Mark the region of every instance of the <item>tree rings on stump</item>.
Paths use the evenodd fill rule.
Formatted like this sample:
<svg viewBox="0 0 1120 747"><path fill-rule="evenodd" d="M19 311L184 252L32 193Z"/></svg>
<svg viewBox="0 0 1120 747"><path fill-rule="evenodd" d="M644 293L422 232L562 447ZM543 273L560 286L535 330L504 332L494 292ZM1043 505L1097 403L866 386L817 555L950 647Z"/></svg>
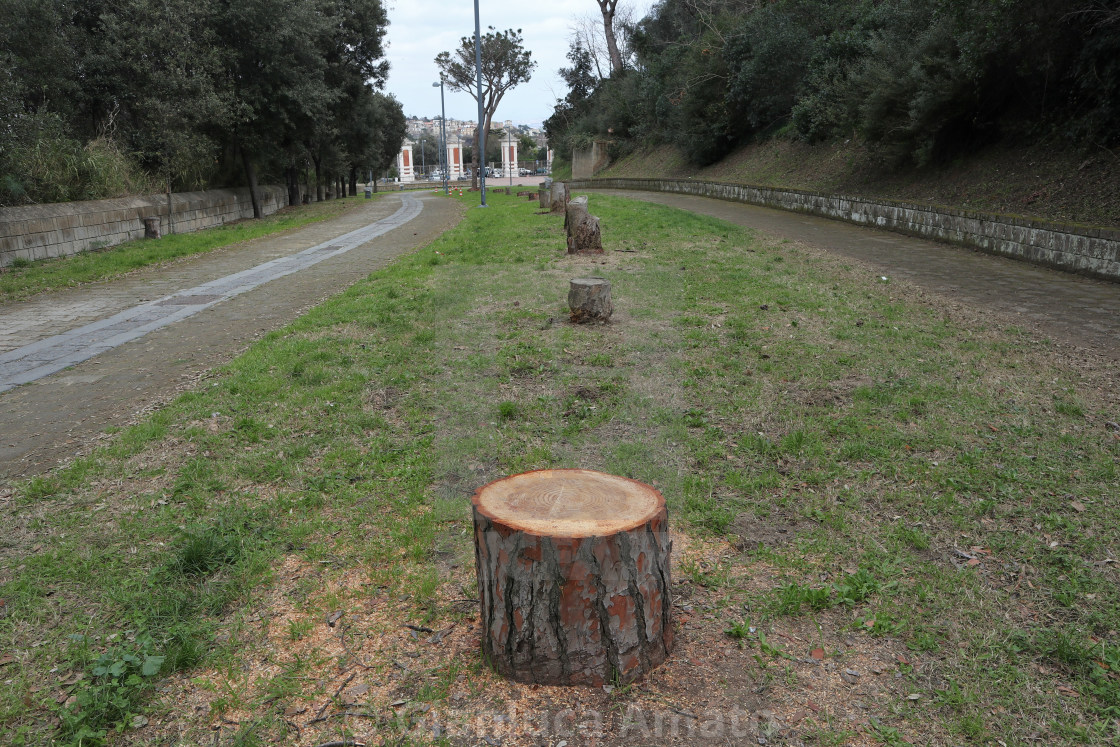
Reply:
<svg viewBox="0 0 1120 747"><path fill-rule="evenodd" d="M592 470L540 470L504 478L480 488L472 498L484 653L499 673L516 680L544 684L581 684L597 686L610 682L630 682L662 663L672 649L670 549L665 502L658 490L636 481Z"/></svg>

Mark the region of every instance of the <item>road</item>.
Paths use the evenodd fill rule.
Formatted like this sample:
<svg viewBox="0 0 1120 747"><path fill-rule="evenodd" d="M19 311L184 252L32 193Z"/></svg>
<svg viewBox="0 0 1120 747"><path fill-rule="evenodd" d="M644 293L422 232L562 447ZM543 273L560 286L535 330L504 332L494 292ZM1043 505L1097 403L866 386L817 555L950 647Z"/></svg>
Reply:
<svg viewBox="0 0 1120 747"><path fill-rule="evenodd" d="M773 236L795 240L830 253L865 263L876 275L905 280L952 302L998 313L1007 324L1028 328L1113 360L1120 361L1120 284L1092 279L981 252L833 220L745 204L694 196L626 190L601 190L606 193L668 205L719 218Z"/></svg>

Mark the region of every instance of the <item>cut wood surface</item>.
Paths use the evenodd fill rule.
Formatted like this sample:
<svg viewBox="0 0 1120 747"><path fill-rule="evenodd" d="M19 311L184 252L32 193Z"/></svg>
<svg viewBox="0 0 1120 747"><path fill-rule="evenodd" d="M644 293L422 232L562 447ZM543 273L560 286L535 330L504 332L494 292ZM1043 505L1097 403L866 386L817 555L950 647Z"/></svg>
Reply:
<svg viewBox="0 0 1120 747"><path fill-rule="evenodd" d="M630 479L587 470L543 470L505 478L478 489L473 499L476 550L484 653L499 672L514 679L536 683L600 685L610 681L631 682L665 660L672 647L669 558L671 550L664 499L655 488Z"/></svg>

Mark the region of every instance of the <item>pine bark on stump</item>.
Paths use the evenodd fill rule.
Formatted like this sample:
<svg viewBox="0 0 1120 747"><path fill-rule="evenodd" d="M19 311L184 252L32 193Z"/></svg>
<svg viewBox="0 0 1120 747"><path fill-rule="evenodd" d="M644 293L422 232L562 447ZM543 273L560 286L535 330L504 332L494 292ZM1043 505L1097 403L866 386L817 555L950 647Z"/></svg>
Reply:
<svg viewBox="0 0 1120 747"><path fill-rule="evenodd" d="M672 649L670 561L671 546L664 500L658 490L636 481L587 470L545 470L507 477L480 488L472 498L484 654L500 674L522 682L601 686L607 682L632 682L663 662Z"/></svg>
<svg viewBox="0 0 1120 747"><path fill-rule="evenodd" d="M573 323L602 322L608 321L613 312L610 282L604 278L578 278L570 280L568 299L570 314L570 319Z"/></svg>
<svg viewBox="0 0 1120 747"><path fill-rule="evenodd" d="M538 191L539 207L543 210L550 209L551 204L551 200L550 196L551 192L550 188L547 184L542 182L538 187Z"/></svg>
<svg viewBox="0 0 1120 747"><path fill-rule="evenodd" d="M573 199L567 204L565 211L565 227L567 235L567 253L572 254L603 254L599 219L588 212L588 196L581 196Z"/></svg>

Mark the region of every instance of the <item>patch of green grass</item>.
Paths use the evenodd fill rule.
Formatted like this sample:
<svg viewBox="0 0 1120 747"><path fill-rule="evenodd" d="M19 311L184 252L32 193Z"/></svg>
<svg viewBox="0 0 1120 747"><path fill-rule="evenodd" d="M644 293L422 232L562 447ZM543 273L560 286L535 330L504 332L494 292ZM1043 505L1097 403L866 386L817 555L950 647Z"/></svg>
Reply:
<svg viewBox="0 0 1120 747"><path fill-rule="evenodd" d="M247 220L189 233L170 234L158 239L142 239L126 242L101 251L85 252L68 257L47 259L31 262L21 258L0 271L0 303L21 300L40 292L113 278L143 267L210 251L248 240L278 233L335 217L359 205L355 197L288 208L259 220Z"/></svg>

